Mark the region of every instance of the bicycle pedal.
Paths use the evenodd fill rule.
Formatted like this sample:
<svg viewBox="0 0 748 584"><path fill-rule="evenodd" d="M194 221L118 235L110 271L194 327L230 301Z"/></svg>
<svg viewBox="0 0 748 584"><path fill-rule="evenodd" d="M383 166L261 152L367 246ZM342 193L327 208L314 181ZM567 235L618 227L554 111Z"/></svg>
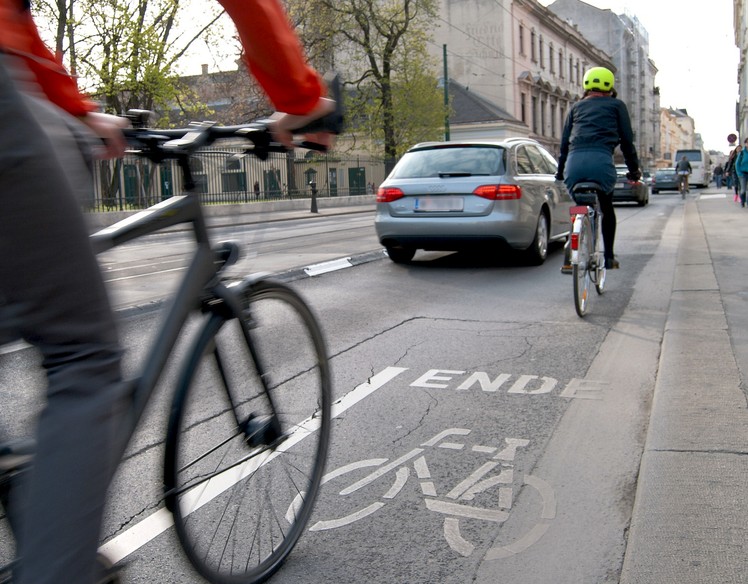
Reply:
<svg viewBox="0 0 748 584"><path fill-rule="evenodd" d="M574 272L573 271L572 265L568 264L570 265L563 265L561 268L561 273L564 274L570 275Z"/></svg>

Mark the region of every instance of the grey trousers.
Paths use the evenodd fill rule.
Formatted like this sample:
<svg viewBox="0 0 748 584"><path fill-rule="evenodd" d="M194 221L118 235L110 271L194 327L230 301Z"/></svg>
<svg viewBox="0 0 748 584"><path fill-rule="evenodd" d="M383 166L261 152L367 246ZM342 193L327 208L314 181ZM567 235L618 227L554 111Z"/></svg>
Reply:
<svg viewBox="0 0 748 584"><path fill-rule="evenodd" d="M94 561L99 539L106 492L117 463L114 446L118 420L122 418L127 403L120 371L121 352L113 315L96 258L92 253L79 203L80 194L89 190L90 176L69 127L77 122L44 100L34 96L34 86L25 84L24 70L15 59L0 53L0 338L21 337L41 350L48 385L46 404L39 417L37 433L38 450L27 484L23 484L18 553L21 560L17 584L89 584L93 582Z"/></svg>

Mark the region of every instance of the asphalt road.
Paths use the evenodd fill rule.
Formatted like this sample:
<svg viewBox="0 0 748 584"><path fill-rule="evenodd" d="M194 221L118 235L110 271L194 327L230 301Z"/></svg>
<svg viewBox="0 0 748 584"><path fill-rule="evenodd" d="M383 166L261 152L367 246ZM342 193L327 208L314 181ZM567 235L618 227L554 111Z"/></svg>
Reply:
<svg viewBox="0 0 748 584"><path fill-rule="evenodd" d="M514 258L419 252L411 266L396 265L380 256L368 215L272 226L275 235L238 232L228 236L269 246L249 259L253 270L270 256L283 256L293 264L264 270L292 274L293 286L312 304L326 332L333 369L335 398L354 397L353 405L336 418L328 470L347 469L325 485L307 532L273 582L584 583L618 582L622 570L642 454L645 445L684 214L679 195L654 195L648 207L620 206L617 250L623 269L609 273L606 295L595 299L589 316L581 320L574 313L571 277L560 275L561 251L555 248L543 267L527 267ZM164 425L174 367L167 373L114 483L103 540L131 532L160 508ZM148 539L124 560L126 582L172 583L199 582L179 552L172 529ZM31 350L0 355L0 423L18 432L29 422L39 402L28 393L21 396L14 388L41 385ZM168 269L178 274L181 267L164 262L184 251L185 244L171 235L128 252L128 274L152 291ZM127 370L133 370L146 352L156 321L145 296L117 300L146 308L129 312L121 330L129 348ZM354 262L320 275L310 276L301 268L319 263L320 249L331 259L363 256L381 261ZM111 258L110 281L126 258ZM345 487L373 475L362 487L345 494Z"/></svg>

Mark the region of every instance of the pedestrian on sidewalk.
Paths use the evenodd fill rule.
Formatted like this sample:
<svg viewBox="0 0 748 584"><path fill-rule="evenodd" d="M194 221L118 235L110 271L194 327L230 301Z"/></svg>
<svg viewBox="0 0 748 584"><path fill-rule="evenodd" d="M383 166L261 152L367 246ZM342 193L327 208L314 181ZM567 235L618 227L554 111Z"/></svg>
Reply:
<svg viewBox="0 0 748 584"><path fill-rule="evenodd" d="M727 177L727 182L728 188L731 188L734 192L734 200L736 203L739 199L738 195L739 187L739 182L737 177L735 161L742 148L739 143L729 154L725 167L725 174Z"/></svg>
<svg viewBox="0 0 748 584"><path fill-rule="evenodd" d="M739 182L739 195L741 207L745 208L746 200L746 189L748 185L748 138L745 139L744 146L736 158L735 166Z"/></svg>
<svg viewBox="0 0 748 584"><path fill-rule="evenodd" d="M723 180L723 176L724 170L721 164L718 163L714 170L714 174L715 184L718 189L722 188Z"/></svg>

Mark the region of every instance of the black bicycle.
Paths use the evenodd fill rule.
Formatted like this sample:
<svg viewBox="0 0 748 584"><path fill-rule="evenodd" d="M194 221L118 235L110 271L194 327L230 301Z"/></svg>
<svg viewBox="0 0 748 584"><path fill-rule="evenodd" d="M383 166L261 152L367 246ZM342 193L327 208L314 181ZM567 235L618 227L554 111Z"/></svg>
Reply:
<svg viewBox="0 0 748 584"><path fill-rule="evenodd" d="M200 324L182 364L172 402L166 437L164 469L164 505L172 515L178 537L190 562L205 579L216 584L262 582L271 576L288 556L307 524L321 483L330 440L331 418L331 374L324 338L316 317L301 296L287 285L259 276L228 282L222 272L238 258L239 247L229 241L212 246L189 162L197 150L218 140L229 139L243 143L246 152L263 159L272 151L285 151L285 147L273 142L265 122L223 128L206 122L181 130L133 129L125 132L134 153L155 162L175 158L181 170L184 192L91 236L97 253L176 224L189 224L196 244L194 254L173 300L169 303L160 328L139 376L132 381L132 406L120 452L124 451L187 321L197 314ZM32 449L27 442L6 445L0 466L0 490L7 505L10 489L27 467ZM0 518L0 582L11 582L13 549L10 540L12 509ZM141 112L132 119L143 126Z"/></svg>

